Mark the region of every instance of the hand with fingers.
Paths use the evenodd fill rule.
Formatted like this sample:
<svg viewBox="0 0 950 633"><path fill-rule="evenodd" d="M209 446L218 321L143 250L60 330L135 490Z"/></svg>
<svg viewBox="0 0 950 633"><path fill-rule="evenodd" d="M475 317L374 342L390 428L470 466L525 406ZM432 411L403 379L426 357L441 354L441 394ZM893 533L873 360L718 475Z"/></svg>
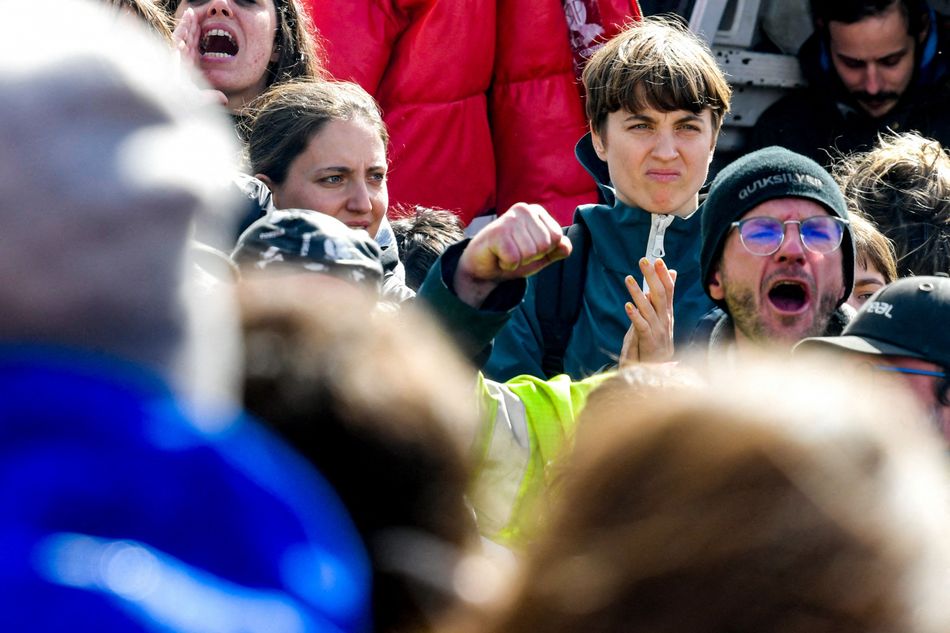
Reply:
<svg viewBox="0 0 950 633"><path fill-rule="evenodd" d="M527 277L539 271L549 264L569 256L572 244L556 221L541 205L517 203L481 230L466 247L460 259L453 281L455 291L459 298L473 307L480 307L485 298L504 281Z"/></svg>
<svg viewBox="0 0 950 633"><path fill-rule="evenodd" d="M193 8L188 7L179 18L172 34L173 43L181 61L189 63L196 68L199 67L200 57L199 45L200 33L197 17Z"/></svg>
<svg viewBox="0 0 950 633"><path fill-rule="evenodd" d="M178 56L179 61L192 67L200 72L200 30L197 16L194 9L189 6L179 18L172 34L172 38L174 49ZM204 90L205 95L210 102L227 106L228 98L223 92L212 89Z"/></svg>
<svg viewBox="0 0 950 633"><path fill-rule="evenodd" d="M674 350L673 335L673 299L676 276L676 271L668 269L662 259L658 259L652 264L645 258L641 258L639 265L649 291L645 294L632 276L627 276L625 280L632 302L625 303L625 309L631 324L624 338L619 365L622 367L631 364L646 362L666 362L672 359Z"/></svg>

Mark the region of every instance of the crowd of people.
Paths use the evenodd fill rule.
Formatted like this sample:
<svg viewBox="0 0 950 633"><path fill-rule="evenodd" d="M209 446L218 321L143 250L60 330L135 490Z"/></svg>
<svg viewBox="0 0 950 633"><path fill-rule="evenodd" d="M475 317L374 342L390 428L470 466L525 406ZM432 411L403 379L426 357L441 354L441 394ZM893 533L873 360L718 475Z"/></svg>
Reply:
<svg viewBox="0 0 950 633"><path fill-rule="evenodd" d="M674 15L642 15L635 0L311 2L303 0L38 0L10 5L0 31L0 466L3 630L178 633L628 633L941 633L950 630L950 463L950 158L943 146L949 83L939 20L924 0L811 1L814 32L799 54L810 85L766 110L740 156L707 179L734 90L709 46ZM45 7L41 46L25 24ZM498 215L476 231L468 223L488 211Z"/></svg>

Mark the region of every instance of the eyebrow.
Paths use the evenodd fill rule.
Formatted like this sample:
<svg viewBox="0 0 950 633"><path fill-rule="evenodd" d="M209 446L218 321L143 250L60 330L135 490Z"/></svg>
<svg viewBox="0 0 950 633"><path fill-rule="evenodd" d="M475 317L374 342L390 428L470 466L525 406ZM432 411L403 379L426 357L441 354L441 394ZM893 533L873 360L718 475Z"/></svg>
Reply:
<svg viewBox="0 0 950 633"><path fill-rule="evenodd" d="M318 167L314 169L314 173L332 172L349 174L354 172L353 168L342 166L327 166L325 167ZM386 164L370 165L367 171L388 171L388 165Z"/></svg>
<svg viewBox="0 0 950 633"><path fill-rule="evenodd" d="M632 113L624 119L624 122L642 121L650 123L656 123L657 119L645 114ZM702 115L690 113L675 120L674 123L693 122L703 122Z"/></svg>
<svg viewBox="0 0 950 633"><path fill-rule="evenodd" d="M873 62L878 63L893 57L901 57L906 55L910 52L908 47L905 47L898 50L870 60L856 58L837 52L834 54L841 59L850 62L861 63L865 64Z"/></svg>

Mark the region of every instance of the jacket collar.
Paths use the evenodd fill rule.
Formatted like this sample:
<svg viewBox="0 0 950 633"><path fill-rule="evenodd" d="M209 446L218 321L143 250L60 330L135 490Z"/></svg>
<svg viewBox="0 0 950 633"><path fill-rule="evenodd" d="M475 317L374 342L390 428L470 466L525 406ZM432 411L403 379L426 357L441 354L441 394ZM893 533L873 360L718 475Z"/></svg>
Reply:
<svg viewBox="0 0 950 633"><path fill-rule="evenodd" d="M609 170L607 163L599 158L594 150L591 132L587 132L575 145L575 157L589 174L593 177L605 202L609 206L614 206L616 199L615 191L610 182Z"/></svg>

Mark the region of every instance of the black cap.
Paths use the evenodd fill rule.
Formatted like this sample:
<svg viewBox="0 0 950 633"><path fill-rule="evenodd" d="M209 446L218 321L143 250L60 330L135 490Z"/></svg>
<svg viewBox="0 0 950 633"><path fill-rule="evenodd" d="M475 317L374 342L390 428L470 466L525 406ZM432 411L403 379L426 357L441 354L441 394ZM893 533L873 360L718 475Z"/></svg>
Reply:
<svg viewBox="0 0 950 633"><path fill-rule="evenodd" d="M937 276L904 277L882 288L865 303L840 337L817 337L804 339L795 349L823 347L829 346L866 354L903 356L927 361L950 368L950 278Z"/></svg>
<svg viewBox="0 0 950 633"><path fill-rule="evenodd" d="M368 233L350 228L332 216L309 210L288 209L272 211L252 224L242 233L231 255L232 260L241 268L267 269L276 266L331 275L359 285L369 285L378 291L382 281L383 271L380 259L380 248Z"/></svg>

